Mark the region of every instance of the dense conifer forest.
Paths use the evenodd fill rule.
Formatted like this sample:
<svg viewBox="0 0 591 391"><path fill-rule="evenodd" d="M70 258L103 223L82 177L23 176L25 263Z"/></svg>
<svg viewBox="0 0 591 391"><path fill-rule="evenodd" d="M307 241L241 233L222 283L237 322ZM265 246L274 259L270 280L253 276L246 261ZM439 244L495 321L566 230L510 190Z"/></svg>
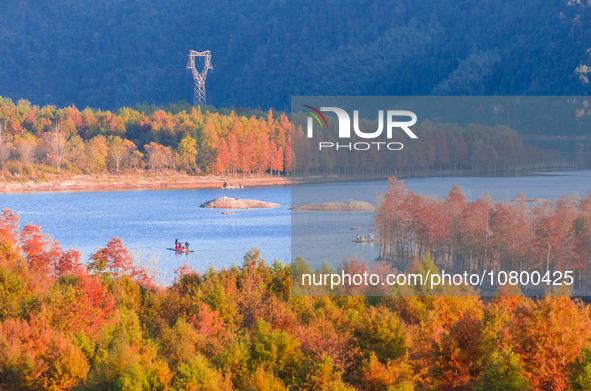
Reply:
<svg viewBox="0 0 591 391"><path fill-rule="evenodd" d="M589 91L589 47L591 10L584 1L552 0L516 1L473 0L447 0L435 3L425 0L386 2L349 0L337 2L330 0L293 2L161 0L59 0L45 3L32 0L5 0L0 5L0 78L1 94L14 100L27 99L38 105L91 107L112 110L146 101L157 105L191 99L193 82L186 70L189 50L211 50L213 68L207 79L208 102L218 107L245 107L287 110L291 95L587 95Z"/></svg>

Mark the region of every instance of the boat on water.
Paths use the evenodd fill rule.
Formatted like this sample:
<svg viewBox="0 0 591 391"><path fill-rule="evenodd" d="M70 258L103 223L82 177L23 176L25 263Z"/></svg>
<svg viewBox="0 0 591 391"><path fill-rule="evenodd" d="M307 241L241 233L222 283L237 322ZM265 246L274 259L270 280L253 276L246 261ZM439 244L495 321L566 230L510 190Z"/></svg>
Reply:
<svg viewBox="0 0 591 391"><path fill-rule="evenodd" d="M377 239L371 238L364 237L354 240L353 241L353 242L362 243L377 242Z"/></svg>
<svg viewBox="0 0 591 391"><path fill-rule="evenodd" d="M367 237L361 236L358 234L354 242L361 243L377 242L377 241L376 237L375 239L373 234L369 234L371 235Z"/></svg>
<svg viewBox="0 0 591 391"><path fill-rule="evenodd" d="M193 250L184 250L172 248L167 248L167 250L175 251L177 253L187 253L196 252Z"/></svg>
<svg viewBox="0 0 591 391"><path fill-rule="evenodd" d="M226 190L227 189L242 189L245 187L240 184L238 185L233 185L225 183L224 183L221 188L222 189Z"/></svg>

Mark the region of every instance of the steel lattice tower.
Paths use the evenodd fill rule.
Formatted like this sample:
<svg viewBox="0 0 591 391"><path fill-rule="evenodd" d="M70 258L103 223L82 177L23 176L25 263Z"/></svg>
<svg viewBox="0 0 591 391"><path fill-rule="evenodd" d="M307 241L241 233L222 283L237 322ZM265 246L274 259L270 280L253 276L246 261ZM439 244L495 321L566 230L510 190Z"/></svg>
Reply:
<svg viewBox="0 0 591 391"><path fill-rule="evenodd" d="M211 55L210 51L198 52L191 50L189 56L189 61L187 65L187 69L191 69L195 83L194 90L194 105L198 105L205 106L206 101L205 82L207 74L208 69L212 69L211 62ZM204 68L200 73L195 67L195 57L204 57Z"/></svg>

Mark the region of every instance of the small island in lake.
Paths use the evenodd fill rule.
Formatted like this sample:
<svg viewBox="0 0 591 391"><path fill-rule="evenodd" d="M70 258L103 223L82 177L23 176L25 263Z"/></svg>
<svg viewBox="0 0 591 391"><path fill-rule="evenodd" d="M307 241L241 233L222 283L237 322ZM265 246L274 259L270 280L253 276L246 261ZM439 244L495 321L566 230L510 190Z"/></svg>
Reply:
<svg viewBox="0 0 591 391"><path fill-rule="evenodd" d="M292 210L307 211L371 211L375 210L375 206L369 203L361 201L349 201L345 203L339 202L332 202L316 204L312 204L293 207L291 208Z"/></svg>
<svg viewBox="0 0 591 391"><path fill-rule="evenodd" d="M279 204L255 200L242 199L226 197L222 197L204 203L199 207L206 208L229 209L239 209L262 208L268 208L280 206Z"/></svg>

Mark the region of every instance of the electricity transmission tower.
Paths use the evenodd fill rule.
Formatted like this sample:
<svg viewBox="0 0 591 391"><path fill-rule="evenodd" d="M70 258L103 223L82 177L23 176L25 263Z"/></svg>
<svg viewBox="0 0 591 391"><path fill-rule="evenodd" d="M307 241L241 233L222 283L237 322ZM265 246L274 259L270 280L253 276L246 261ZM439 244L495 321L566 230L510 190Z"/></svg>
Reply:
<svg viewBox="0 0 591 391"><path fill-rule="evenodd" d="M189 56L189 61L187 65L187 69L190 69L192 72L195 84L194 89L194 95L193 97L194 105L198 105L205 106L206 101L205 82L207 74L208 69L212 69L211 62L211 55L210 51L200 52L195 51L191 50ZM204 57L204 68L200 73L195 67L195 57Z"/></svg>

